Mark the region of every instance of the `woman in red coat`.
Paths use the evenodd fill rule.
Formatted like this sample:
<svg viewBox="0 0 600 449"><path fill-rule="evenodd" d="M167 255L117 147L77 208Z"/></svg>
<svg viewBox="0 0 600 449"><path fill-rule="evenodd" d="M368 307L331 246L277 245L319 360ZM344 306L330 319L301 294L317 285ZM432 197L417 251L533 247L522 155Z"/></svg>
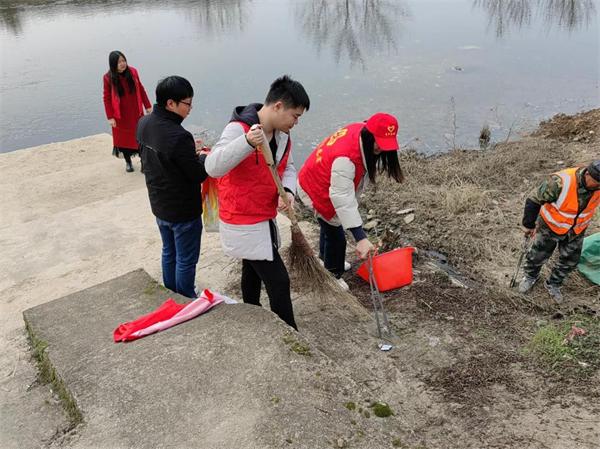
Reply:
<svg viewBox="0 0 600 449"><path fill-rule="evenodd" d="M128 65L125 56L119 51L114 51L109 54L109 71L103 76L103 98L107 119L112 128L113 140L113 154L118 157L122 154L126 162L126 172L134 172L130 156L138 154L138 143L136 139L136 129L139 118L144 115L144 110L149 113L152 108L145 90L140 80L136 69Z"/></svg>

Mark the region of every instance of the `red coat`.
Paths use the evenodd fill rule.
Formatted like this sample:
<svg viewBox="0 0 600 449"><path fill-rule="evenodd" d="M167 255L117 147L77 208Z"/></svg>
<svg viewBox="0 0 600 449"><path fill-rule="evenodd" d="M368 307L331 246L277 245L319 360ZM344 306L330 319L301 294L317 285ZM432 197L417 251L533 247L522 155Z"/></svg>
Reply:
<svg viewBox="0 0 600 449"><path fill-rule="evenodd" d="M135 136L136 129L139 118L144 115L144 109L149 109L151 105L146 92L139 78L137 70L129 65L136 88L134 93L130 93L128 85L124 77L120 76L120 81L124 91L124 95L119 97L117 89L114 89L110 78L110 73L106 73L103 78L103 83L104 87L103 94L104 105L107 119L115 119L118 125L112 129L113 133L113 144L117 147L137 150L138 146Z"/></svg>
<svg viewBox="0 0 600 449"><path fill-rule="evenodd" d="M237 225L254 224L275 218L277 214L278 196L278 191L267 164L260 151L255 151L224 176L218 179L218 191L219 217L223 222ZM286 168L291 146L291 139L289 137L285 151L277 167L277 172L281 178ZM249 124L242 122L238 122L247 133L250 128Z"/></svg>
<svg viewBox="0 0 600 449"><path fill-rule="evenodd" d="M332 164L337 157L348 157L355 166L354 186L356 190L366 171L364 167L360 145L360 134L365 125L361 122L345 126L319 144L306 160L298 175L298 181L301 187L311 199L314 209L326 220L330 220L336 215L336 211L329 196L329 190L331 183Z"/></svg>

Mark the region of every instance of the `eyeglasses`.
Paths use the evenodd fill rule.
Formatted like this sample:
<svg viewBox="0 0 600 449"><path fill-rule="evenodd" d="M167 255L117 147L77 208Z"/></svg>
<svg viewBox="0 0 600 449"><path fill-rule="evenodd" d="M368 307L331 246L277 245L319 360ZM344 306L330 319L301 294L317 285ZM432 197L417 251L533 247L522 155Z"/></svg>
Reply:
<svg viewBox="0 0 600 449"><path fill-rule="evenodd" d="M191 102L189 103L182 100L178 102L181 103L182 103L186 105L190 108L192 108L193 107Z"/></svg>

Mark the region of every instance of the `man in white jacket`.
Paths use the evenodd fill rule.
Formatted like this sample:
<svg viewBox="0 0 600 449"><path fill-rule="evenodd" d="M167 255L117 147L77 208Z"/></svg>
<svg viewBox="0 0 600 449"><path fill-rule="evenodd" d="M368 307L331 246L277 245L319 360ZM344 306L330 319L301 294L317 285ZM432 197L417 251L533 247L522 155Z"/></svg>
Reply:
<svg viewBox="0 0 600 449"><path fill-rule="evenodd" d="M288 272L278 252L279 236L275 218L278 210L285 211L285 204L278 195L277 189L264 158L256 148L267 144L272 151L277 170L292 206L296 187L296 171L291 154L291 139L289 133L310 105L309 97L301 84L287 76L282 76L273 82L267 95L264 105L256 103L235 108L230 122L223 131L219 140L206 159L205 165L208 175L218 179L220 231L222 246L227 255L242 259L241 289L244 302L259 306L261 283L264 283L270 302L271 310L290 326L296 328L290 294L290 284Z"/></svg>

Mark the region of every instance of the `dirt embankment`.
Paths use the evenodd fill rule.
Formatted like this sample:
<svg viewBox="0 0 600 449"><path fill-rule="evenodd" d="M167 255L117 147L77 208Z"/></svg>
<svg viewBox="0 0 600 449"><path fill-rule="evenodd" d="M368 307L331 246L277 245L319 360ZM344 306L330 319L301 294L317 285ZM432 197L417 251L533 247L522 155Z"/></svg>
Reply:
<svg viewBox="0 0 600 449"><path fill-rule="evenodd" d="M363 213L378 223L370 233L377 236L385 248L392 248L404 243L414 244L418 249L436 251L465 276L483 284L503 290L513 273L522 238L520 226L525 198L550 173L575 165L584 165L600 156L600 146L596 137L600 129L600 109L568 117L561 114L543 123L534 134L515 142L494 145L488 150L457 150L435 157L424 157L410 151L403 153L401 163L407 180L399 185L381 178L376 187L364 194ZM587 299L599 295L597 290L575 273L566 284L566 293L573 299ZM600 216L597 214L587 233L600 232ZM405 213L407 209L414 209L414 221Z"/></svg>
<svg viewBox="0 0 600 449"><path fill-rule="evenodd" d="M564 289L568 300L561 308L552 304L540 285L526 299L507 288L521 244L519 226L524 197L547 173L575 164L584 163L600 155L598 141L591 139L573 141L579 135L598 135L598 109L572 118L556 117L557 128L569 130L574 123L589 123L573 136L570 130L548 138L553 121L543 124L544 133L482 151L456 151L429 159L409 152L401 157L408 181L396 186L382 180L377 190L366 192L364 216L376 222L370 234L387 248L408 244L418 247L413 285L382 294L397 338L392 352L379 352L372 336L373 324L349 320L350 308L328 308L326 298L314 298L304 292L295 292L294 305L302 335L369 391L368 399L345 384L348 402L338 406L352 413L345 433L326 447L372 448L362 427L366 419L375 421L392 447L411 449L463 448L596 449L600 440L600 290L574 272ZM4 262L2 321L0 368L4 374L0 393L7 412L2 416L28 444L1 445L9 447L40 447L60 424L61 409L55 410L47 387L34 384L35 370L27 355L21 316L22 310L119 276L133 267L143 266L155 279L160 279L160 240L141 176L124 174L122 162L109 158L110 136L103 135L3 156L5 175L3 197L9 215L4 214L7 258ZM199 282L239 299L239 268L222 255L217 235L203 235ZM369 287L351 273L345 276L354 294L369 308ZM384 419L371 415L371 400L388 402L394 414ZM572 325L587 332L576 337ZM316 409L314 417L334 411ZM598 217L590 231L600 230ZM324 379L318 370L311 381ZM411 208L414 213L398 213Z"/></svg>
<svg viewBox="0 0 600 449"><path fill-rule="evenodd" d="M565 303L559 306L552 302L542 286L538 284L530 295L523 296L508 287L518 259L522 237L520 226L525 198L548 174L567 167L586 164L600 156L600 109L570 117L561 115L541 124L538 131L518 141L494 145L488 150L458 150L434 157L425 157L407 150L400 158L407 180L399 185L384 179L363 194L363 216L369 224L371 238L380 242L384 250L409 245L417 247L414 265L415 279L411 286L382 294L401 342L402 359L417 351L439 351L449 363L432 364L420 356L398 367L423 382L427 389L438 393L444 419L416 431L409 447L438 447L440 432L461 433L460 439L447 438L465 447L594 447L599 440L600 410L596 404L600 395L600 287L592 284L577 272L571 274L564 286ZM349 274L347 280L352 290L366 307L370 305L369 287ZM415 333L428 332L430 348L412 348L405 343ZM569 339L572 327L585 329L585 336ZM600 231L600 217L596 216L587 234Z"/></svg>
<svg viewBox="0 0 600 449"><path fill-rule="evenodd" d="M563 142L586 142L593 143L598 141L600 130L600 110L597 109L570 116L563 114L559 114L548 120L541 123L538 130L533 135L560 140Z"/></svg>

